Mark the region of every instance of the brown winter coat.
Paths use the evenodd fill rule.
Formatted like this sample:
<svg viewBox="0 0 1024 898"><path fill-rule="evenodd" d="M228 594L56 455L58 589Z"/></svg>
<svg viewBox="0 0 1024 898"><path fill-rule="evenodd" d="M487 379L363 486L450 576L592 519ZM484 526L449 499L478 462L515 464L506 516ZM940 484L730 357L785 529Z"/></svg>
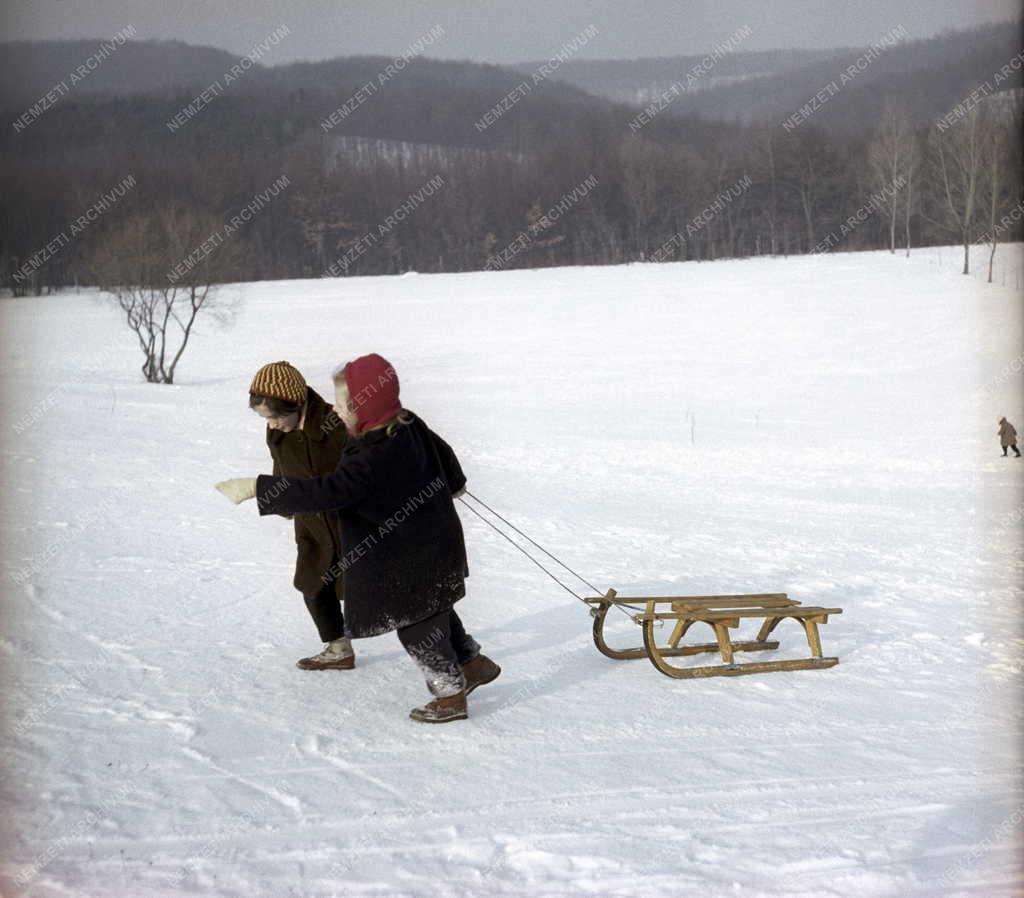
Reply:
<svg viewBox="0 0 1024 898"><path fill-rule="evenodd" d="M315 477L333 472L339 463L347 438L346 429L330 405L311 388L307 387L307 409L302 428L288 433L267 428L266 439L274 465L274 475L301 478ZM337 518L335 513L314 513L294 514L294 526L297 551L294 586L308 598L316 596L323 587L322 577L342 554ZM334 587L340 601L343 597L342 577L335 580Z"/></svg>
<svg viewBox="0 0 1024 898"><path fill-rule="evenodd" d="M1010 422L1003 418L999 421L999 434L1002 448L1006 448L1010 446L1015 446L1017 441L1017 432Z"/></svg>

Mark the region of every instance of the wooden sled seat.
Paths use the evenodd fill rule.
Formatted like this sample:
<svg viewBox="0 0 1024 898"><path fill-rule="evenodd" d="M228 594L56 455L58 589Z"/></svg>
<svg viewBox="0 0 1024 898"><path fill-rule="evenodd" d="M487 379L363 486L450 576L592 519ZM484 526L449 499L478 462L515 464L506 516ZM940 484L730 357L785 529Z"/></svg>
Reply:
<svg viewBox="0 0 1024 898"><path fill-rule="evenodd" d="M658 670L672 678L692 678L716 676L731 676L774 671L833 667L839 662L837 657L823 657L818 626L827 623L829 615L842 613L842 609L803 605L782 593L764 594L625 598L611 588L605 596L586 599L594 618L593 635L596 647L607 657L619 660L647 657ZM735 663L734 652L778 649L779 643L768 638L781 622L789 619L799 622L805 633L811 653L811 658ZM608 612L613 605L628 607L634 622L642 627L644 648L612 649L605 640L603 631ZM668 658L701 654L708 652L720 652L723 664L679 668L669 663ZM694 623L705 623L713 629L716 639L714 643L679 646L683 638ZM738 628L741 620L748 618L762 619L762 623L754 640L733 641L729 630ZM657 645L656 632L667 620L676 622L665 645Z"/></svg>

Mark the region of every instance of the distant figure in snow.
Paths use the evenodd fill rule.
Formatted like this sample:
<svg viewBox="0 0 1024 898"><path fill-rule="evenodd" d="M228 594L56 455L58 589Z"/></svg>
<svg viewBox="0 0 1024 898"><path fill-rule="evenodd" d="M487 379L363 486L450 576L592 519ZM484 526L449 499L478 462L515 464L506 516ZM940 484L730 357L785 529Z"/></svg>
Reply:
<svg viewBox="0 0 1024 898"><path fill-rule="evenodd" d="M346 428L327 402L307 384L302 374L286 360L265 365L258 370L249 388L249 406L266 420L266 441L273 463L274 475L301 478L330 474L336 468L347 440ZM342 600L343 582L338 566L342 553L336 515L312 513L294 515L295 540L297 553L293 584L301 593L324 647L319 653L300 659L296 665L304 670L353 669L355 658L350 639L345 634Z"/></svg>
<svg viewBox="0 0 1024 898"><path fill-rule="evenodd" d="M999 435L1004 457L1007 456L1007 447L1012 448L1017 457L1021 457L1021 453L1017 447L1017 432L1010 422L1004 417L1000 417L998 421L999 427Z"/></svg>
<svg viewBox="0 0 1024 898"><path fill-rule="evenodd" d="M462 527L452 499L465 490L466 479L452 448L400 403L398 375L386 360L375 353L350 362L335 371L335 411L346 426L350 438L333 473L308 479L267 476L233 479L216 484L216 488L236 504L256 497L259 515L336 512L343 548L345 635L365 638L396 630L401 643L425 675L433 700L409 714L416 721L440 723L467 718L467 694L500 675L500 667L481 653L479 644L465 631L453 605L464 596L468 571Z"/></svg>

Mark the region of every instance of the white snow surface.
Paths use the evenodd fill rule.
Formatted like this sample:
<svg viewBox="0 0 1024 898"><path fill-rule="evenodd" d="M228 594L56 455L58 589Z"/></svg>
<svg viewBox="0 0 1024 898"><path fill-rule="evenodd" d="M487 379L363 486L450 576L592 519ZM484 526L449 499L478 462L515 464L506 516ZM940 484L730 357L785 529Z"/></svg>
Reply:
<svg viewBox="0 0 1024 898"><path fill-rule="evenodd" d="M233 328L201 322L171 387L141 382L139 349L113 306L93 291L0 301L2 410L3 820L0 892L28 898L458 896L928 896L996 898L1021 894L1021 624L1024 461L1000 456L995 420L1003 413L1024 432L1020 246L999 248L997 284L959 274L956 247L893 256L884 252L696 263L257 283L224 288L242 303ZM354 672L304 673L293 662L321 646L292 579L292 523L229 503L211 487L216 480L271 471L260 419L247 408L247 385L260 364L287 358L327 397L335 364L373 350L398 368L405 402L455 447L473 491L602 589L633 595L785 592L803 602L844 608L821 630L825 654L840 657L836 668L685 681L664 677L645 660L611 661L593 648L587 609L461 508L472 572L458 613L504 673L470 697L470 720L437 727L410 722L407 711L430 697L394 634L358 641ZM778 658L806 656L804 633L791 621L780 626ZM623 615L611 635L639 645L639 629Z"/></svg>

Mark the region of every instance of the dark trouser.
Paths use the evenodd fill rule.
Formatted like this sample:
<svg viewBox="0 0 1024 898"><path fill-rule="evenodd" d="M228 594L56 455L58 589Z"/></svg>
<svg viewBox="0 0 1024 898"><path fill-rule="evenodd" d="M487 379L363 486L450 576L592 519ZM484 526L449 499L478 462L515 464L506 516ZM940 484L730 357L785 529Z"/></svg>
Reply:
<svg viewBox="0 0 1024 898"><path fill-rule="evenodd" d="M1012 448L1017 457L1022 456L1016 444L1010 444L1008 448ZM1003 449L1003 456L1007 456L1007 449L1008 447L1004 446Z"/></svg>
<svg viewBox="0 0 1024 898"><path fill-rule="evenodd" d="M330 642L345 635L344 622L341 603L335 591L335 584L333 580L324 586L315 597L304 596L305 604L323 642Z"/></svg>
<svg viewBox="0 0 1024 898"><path fill-rule="evenodd" d="M425 674L428 690L437 697L451 696L463 690L466 682L461 667L479 654L480 646L464 629L461 621L453 609L448 609L422 621L397 629L397 635L408 653Z"/></svg>

